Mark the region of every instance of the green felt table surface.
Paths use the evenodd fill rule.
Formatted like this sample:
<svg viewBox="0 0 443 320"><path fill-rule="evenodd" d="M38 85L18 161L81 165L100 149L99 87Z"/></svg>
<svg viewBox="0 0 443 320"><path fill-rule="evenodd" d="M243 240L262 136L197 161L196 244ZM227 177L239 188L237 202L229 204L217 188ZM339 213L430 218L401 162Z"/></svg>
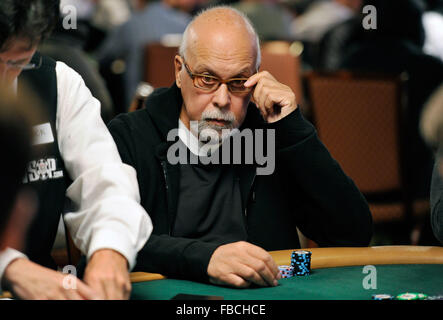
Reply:
<svg viewBox="0 0 443 320"><path fill-rule="evenodd" d="M409 264L407 265L375 265L375 272L363 273L363 266L338 267L311 270L310 276L295 277L279 280L278 287L238 289L211 285L189 281L172 279L167 279L133 283L131 299L156 300L168 300L179 294L185 294L219 296L226 300L368 300L372 299L372 295L384 293L395 295L407 292L419 292L431 295L443 295L443 264ZM376 284L376 289L364 289L365 276L372 276L369 282L367 277L365 282L372 285Z"/></svg>

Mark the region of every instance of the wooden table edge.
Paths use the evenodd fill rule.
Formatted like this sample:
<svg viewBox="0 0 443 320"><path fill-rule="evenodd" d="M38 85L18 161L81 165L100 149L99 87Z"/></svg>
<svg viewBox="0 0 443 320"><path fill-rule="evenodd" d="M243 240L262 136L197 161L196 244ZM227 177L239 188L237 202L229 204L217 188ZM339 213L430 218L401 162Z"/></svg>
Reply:
<svg viewBox="0 0 443 320"><path fill-rule="evenodd" d="M287 250L269 251L270 254L278 265L286 265L290 264L290 260L291 252L295 250L306 250L311 251L311 269L316 269L333 267L356 266L371 265L394 264L443 264L443 247L429 246L376 246L372 247L340 247L318 248L291 249ZM133 272L129 274L132 283L142 282L166 279L165 276L157 273L139 272ZM4 292L0 298L10 298L11 296L8 292Z"/></svg>
<svg viewBox="0 0 443 320"><path fill-rule="evenodd" d="M277 265L289 265L292 251L297 250L307 250L312 253L311 260L311 269L316 269L333 267L356 266L372 265L395 264L443 264L443 247L427 246L408 246L385 246L363 247L340 247L295 249L272 251L269 252L273 258ZM166 277L160 274L140 272L131 273L131 282L135 283L140 282L166 279Z"/></svg>

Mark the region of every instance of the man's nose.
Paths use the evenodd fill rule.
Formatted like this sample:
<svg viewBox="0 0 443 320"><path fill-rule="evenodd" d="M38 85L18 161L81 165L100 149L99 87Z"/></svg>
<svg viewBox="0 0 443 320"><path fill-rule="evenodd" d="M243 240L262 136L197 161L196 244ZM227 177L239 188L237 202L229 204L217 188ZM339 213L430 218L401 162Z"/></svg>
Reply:
<svg viewBox="0 0 443 320"><path fill-rule="evenodd" d="M219 108L224 108L230 105L230 95L227 84L221 84L214 94L213 101L214 106L218 107Z"/></svg>

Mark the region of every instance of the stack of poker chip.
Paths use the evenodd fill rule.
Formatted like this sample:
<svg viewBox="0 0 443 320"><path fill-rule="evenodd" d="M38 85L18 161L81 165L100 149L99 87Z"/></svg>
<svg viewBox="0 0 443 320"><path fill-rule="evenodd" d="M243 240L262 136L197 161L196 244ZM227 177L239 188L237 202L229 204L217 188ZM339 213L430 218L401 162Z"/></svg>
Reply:
<svg viewBox="0 0 443 320"><path fill-rule="evenodd" d="M293 271L294 275L301 276L305 276L310 274L311 257L311 253L310 251L302 250L297 250L292 252L291 257L291 265L294 269Z"/></svg>
<svg viewBox="0 0 443 320"><path fill-rule="evenodd" d="M280 271L282 278L289 278L294 276L294 268L291 266L283 265L278 267Z"/></svg>

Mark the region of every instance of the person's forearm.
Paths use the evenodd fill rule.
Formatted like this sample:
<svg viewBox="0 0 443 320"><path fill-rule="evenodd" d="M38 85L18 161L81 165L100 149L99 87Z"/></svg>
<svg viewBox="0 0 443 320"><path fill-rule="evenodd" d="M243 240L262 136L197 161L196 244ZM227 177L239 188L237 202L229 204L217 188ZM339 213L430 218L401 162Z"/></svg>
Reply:
<svg viewBox="0 0 443 320"><path fill-rule="evenodd" d="M5 281L4 277L5 271L7 268L14 260L22 258L27 259L26 255L16 250L11 248L8 248L1 252L0 253L0 285L1 283L0 289L4 289Z"/></svg>
<svg viewBox="0 0 443 320"><path fill-rule="evenodd" d="M208 281L207 268L210 258L218 245L197 240L184 238L178 238L165 235L151 235L144 248L138 252L137 263L134 271L139 271L159 273L172 277L186 278L201 281Z"/></svg>

